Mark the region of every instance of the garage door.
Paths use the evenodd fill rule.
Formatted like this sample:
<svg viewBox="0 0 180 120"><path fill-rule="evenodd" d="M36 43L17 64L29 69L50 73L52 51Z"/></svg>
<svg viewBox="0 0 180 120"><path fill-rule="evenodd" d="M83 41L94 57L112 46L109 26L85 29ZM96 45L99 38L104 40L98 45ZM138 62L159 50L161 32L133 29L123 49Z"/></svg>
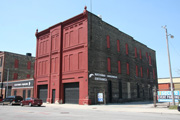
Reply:
<svg viewBox="0 0 180 120"><path fill-rule="evenodd" d="M75 104L79 104L79 83L68 83L64 84L64 98L65 100L64 99L65 103Z"/></svg>
<svg viewBox="0 0 180 120"><path fill-rule="evenodd" d="M39 88L38 91L38 98L42 99L43 102L46 102L47 96L48 91L47 93L48 89L47 85L39 85L38 88Z"/></svg>

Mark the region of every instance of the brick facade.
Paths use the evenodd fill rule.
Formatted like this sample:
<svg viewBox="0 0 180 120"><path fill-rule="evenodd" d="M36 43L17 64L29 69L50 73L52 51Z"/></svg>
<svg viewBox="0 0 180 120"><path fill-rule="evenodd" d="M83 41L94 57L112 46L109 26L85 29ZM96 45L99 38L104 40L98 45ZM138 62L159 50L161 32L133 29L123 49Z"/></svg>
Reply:
<svg viewBox="0 0 180 120"><path fill-rule="evenodd" d="M97 93L106 91L105 92L107 102L122 102L126 101L147 100L152 99L152 89L155 85L157 88L157 77L156 60L155 51L149 48L143 44L135 40L130 36L122 32L116 28L103 21L99 17L89 13L88 16L88 56L88 68L89 74L96 73L105 74L107 81L98 81L94 78L99 76L98 75L89 79L89 87L88 89L89 93L89 97L92 101L92 103L97 103ZM108 70L108 57L111 61L111 71ZM130 83L130 98L128 98L128 91L127 84ZM118 74L118 61L120 61L121 72ZM107 75L117 76L117 78L108 78ZM112 81L111 82L111 88L108 88L108 81ZM109 35L110 43L107 43L107 37ZM148 54L148 58L146 58L146 53ZM106 44L110 44L109 48ZM110 93L109 89L112 89ZM150 61L148 60L150 56ZM149 73L146 72L149 70Z"/></svg>
<svg viewBox="0 0 180 120"><path fill-rule="evenodd" d="M12 93L9 95L14 95L13 91L14 89L13 85L18 81L24 81L24 80L28 82L29 80L33 78L34 74L34 66L35 58L30 55L32 54L27 53L27 55L22 55L14 53L3 51L5 52L0 52L0 57L1 61L0 61L2 64L0 66L0 80L1 84L0 89L1 87L0 95L4 94L2 95L5 97L6 95L6 91L5 93L7 86L7 77L8 79L8 83L12 83L8 85L11 90ZM21 95L22 97L21 93L18 93L22 90L26 90L26 87L22 87L24 88L18 88L17 94ZM33 90L32 90L31 95L32 97ZM32 88L30 89L33 89L33 86Z"/></svg>
<svg viewBox="0 0 180 120"><path fill-rule="evenodd" d="M152 100L152 90L155 85L157 88L157 79L156 58L155 51L149 48L143 44L135 40L130 36L122 32L116 28L103 21L97 16L89 12L85 9L83 13L65 21L52 26L47 29L40 32L36 31L37 45L36 54L34 96L39 97L41 92L45 93L46 101L50 103L65 103L65 97L72 97L65 95L66 89L68 83L78 83L78 88L79 104L98 104L98 94L103 92L104 99L103 103L113 103L129 101L148 100Z"/></svg>

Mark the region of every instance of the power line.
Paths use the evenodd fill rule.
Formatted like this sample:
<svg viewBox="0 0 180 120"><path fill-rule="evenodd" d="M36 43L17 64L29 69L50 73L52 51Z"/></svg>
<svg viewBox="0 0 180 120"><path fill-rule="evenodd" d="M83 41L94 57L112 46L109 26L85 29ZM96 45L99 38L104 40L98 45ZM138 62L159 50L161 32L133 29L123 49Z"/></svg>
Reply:
<svg viewBox="0 0 180 120"><path fill-rule="evenodd" d="M171 42L170 40L169 42L170 44L173 48L179 57L180 57L180 53L179 53Z"/></svg>

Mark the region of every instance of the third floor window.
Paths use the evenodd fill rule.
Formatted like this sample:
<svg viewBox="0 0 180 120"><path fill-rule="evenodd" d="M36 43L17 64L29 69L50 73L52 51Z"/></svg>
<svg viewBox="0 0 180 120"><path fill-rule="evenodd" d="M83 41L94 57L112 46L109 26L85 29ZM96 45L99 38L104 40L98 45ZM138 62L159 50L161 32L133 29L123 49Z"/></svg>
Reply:
<svg viewBox="0 0 180 120"><path fill-rule="evenodd" d="M117 51L120 52L120 42L121 41L117 40Z"/></svg>
<svg viewBox="0 0 180 120"><path fill-rule="evenodd" d="M17 59L15 59L14 66L14 68L18 68L19 64L19 60Z"/></svg>
<svg viewBox="0 0 180 120"><path fill-rule="evenodd" d="M110 36L108 34L106 38L107 40L107 48L110 48Z"/></svg>
<svg viewBox="0 0 180 120"><path fill-rule="evenodd" d="M128 55L128 44L127 43L125 44L126 48L126 55Z"/></svg>

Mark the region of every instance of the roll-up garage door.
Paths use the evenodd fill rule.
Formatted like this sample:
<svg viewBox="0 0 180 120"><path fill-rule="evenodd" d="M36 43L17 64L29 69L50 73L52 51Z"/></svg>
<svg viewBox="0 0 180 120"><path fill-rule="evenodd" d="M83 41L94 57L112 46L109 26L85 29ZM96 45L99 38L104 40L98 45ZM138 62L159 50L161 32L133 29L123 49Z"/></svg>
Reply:
<svg viewBox="0 0 180 120"><path fill-rule="evenodd" d="M46 102L48 91L48 86L46 85L39 85L38 88L39 88L38 91L38 98L42 99L43 102Z"/></svg>
<svg viewBox="0 0 180 120"><path fill-rule="evenodd" d="M64 84L64 98L65 100L64 99L65 103L75 104L79 104L79 83L68 83Z"/></svg>

